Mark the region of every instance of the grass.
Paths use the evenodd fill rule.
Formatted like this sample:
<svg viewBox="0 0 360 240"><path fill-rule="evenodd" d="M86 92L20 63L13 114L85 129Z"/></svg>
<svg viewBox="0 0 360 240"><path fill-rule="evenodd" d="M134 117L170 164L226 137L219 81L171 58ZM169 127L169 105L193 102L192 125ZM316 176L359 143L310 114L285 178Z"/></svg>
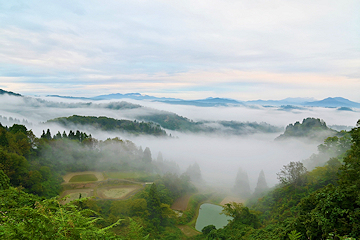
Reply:
<svg viewBox="0 0 360 240"><path fill-rule="evenodd" d="M93 174L83 174L81 175L76 175L72 177L69 181L70 182L87 182L96 181L99 179Z"/></svg>

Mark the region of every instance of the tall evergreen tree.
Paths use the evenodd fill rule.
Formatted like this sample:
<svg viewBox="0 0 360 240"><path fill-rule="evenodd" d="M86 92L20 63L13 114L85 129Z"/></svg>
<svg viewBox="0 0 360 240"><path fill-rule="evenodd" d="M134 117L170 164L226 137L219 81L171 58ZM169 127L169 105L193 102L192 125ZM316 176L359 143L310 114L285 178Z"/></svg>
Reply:
<svg viewBox="0 0 360 240"><path fill-rule="evenodd" d="M62 138L67 138L68 137L64 129L62 136Z"/></svg>
<svg viewBox="0 0 360 240"><path fill-rule="evenodd" d="M246 171L245 171L241 168L239 168L236 178L234 186L234 192L241 197L241 198L246 199L249 197L250 197L251 193L248 176Z"/></svg>
<svg viewBox="0 0 360 240"><path fill-rule="evenodd" d="M47 129L47 131L45 135L45 138L49 140L53 139L52 138L52 136L50 130L51 129Z"/></svg>
<svg viewBox="0 0 360 240"><path fill-rule="evenodd" d="M146 163L150 163L152 160L151 152L149 148L147 146L144 151L143 161Z"/></svg>
<svg viewBox="0 0 360 240"><path fill-rule="evenodd" d="M266 180L265 175L262 169L261 171L258 178L257 185L254 191L254 195L257 196L264 192L264 191L268 190L268 186Z"/></svg>

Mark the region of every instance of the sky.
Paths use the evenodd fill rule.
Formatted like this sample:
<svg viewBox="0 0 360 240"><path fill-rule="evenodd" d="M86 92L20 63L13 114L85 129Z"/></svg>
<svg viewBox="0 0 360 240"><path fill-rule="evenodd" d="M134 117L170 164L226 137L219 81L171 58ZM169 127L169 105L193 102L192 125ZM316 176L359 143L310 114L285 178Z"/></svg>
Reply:
<svg viewBox="0 0 360 240"><path fill-rule="evenodd" d="M360 1L356 0L271 0L236 1L228 0L185 0L181 1L141 0L72 1L68 0L56 1L10 1L0 0L0 88L26 95L44 95L52 94L78 96L94 96L113 93L128 93L135 92L162 97L174 97L186 99L197 99L209 97L225 97L240 100L271 99L281 99L289 97L312 97L319 99L330 97L344 97L354 101L360 101Z"/></svg>

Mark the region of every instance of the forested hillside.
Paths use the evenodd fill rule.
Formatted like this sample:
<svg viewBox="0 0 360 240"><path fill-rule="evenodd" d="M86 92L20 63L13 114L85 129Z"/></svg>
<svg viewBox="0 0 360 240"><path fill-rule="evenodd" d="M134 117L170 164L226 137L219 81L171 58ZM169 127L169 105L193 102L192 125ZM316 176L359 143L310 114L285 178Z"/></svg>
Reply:
<svg viewBox="0 0 360 240"><path fill-rule="evenodd" d="M327 127L326 123L322 120L314 118L305 118L307 119L303 119L302 123L298 122L294 124L290 124L286 127L285 132L275 139L278 140L284 140L288 138L305 138L309 140L314 140L322 142L327 137L336 135L337 131L334 130Z"/></svg>
<svg viewBox="0 0 360 240"><path fill-rule="evenodd" d="M157 124L146 122L141 122L126 120L119 120L103 116L99 117L91 116L82 116L74 115L69 117L63 117L50 120L46 121L49 123L57 123L63 126L82 125L89 126L100 129L106 131L111 131L115 130L135 134L146 134L158 136L166 136L166 132Z"/></svg>
<svg viewBox="0 0 360 240"><path fill-rule="evenodd" d="M217 229L213 227L209 227L203 230L204 235L196 237L196 239L321 239L358 239L360 235L360 216L359 212L360 206L360 182L358 176L360 169L360 119L356 127L350 131L351 141L346 135L341 138L327 138L325 143L319 146L319 150L336 151L338 155L329 159L324 166L317 167L309 172L301 162L291 162L283 167L278 173L279 185L258 199L250 199L246 206L237 203L227 204L222 213L234 217L224 229ZM340 145L348 149L341 148Z"/></svg>
<svg viewBox="0 0 360 240"><path fill-rule="evenodd" d="M175 218L174 212L169 208L173 201L184 194L196 191L190 182L190 178L186 173L180 176L175 173L177 169L172 162L162 159L158 161L153 160L150 149L138 147L132 142L116 138L103 141L98 141L87 134L79 131L74 131L59 133L52 136L50 130L44 131L41 138L37 138L31 130L27 130L25 126L14 124L11 128L0 126L0 238L5 239L111 239L138 239L152 235L151 239L173 232L178 236L180 230L174 226ZM84 198L80 195L78 200L66 204L57 197L64 187L81 186L76 184L62 185L63 180L62 175L73 172L82 172L88 170L105 171L109 174L139 172L144 177L136 178L137 181L155 181L150 185L144 186L141 191L127 200L115 201ZM109 187L121 180L109 179L98 183ZM123 180L126 184L133 184L138 182Z"/></svg>
<svg viewBox="0 0 360 240"><path fill-rule="evenodd" d="M272 133L279 132L283 129L263 122L260 123L254 122L223 121L194 121L185 117L183 117L173 113L163 111L160 113L155 113L137 117L141 120L144 120L154 122L161 125L163 128L173 130L184 132L203 133L229 134L240 135L250 134L257 133Z"/></svg>
<svg viewBox="0 0 360 240"><path fill-rule="evenodd" d="M318 147L319 152L303 162L290 162L279 169L278 176L279 184L271 189L267 187L264 174L260 172L257 191L253 193L246 191L248 199L246 203L227 203L223 208L223 214L233 217L224 228L217 229L210 225L205 227L200 234L186 234L185 227L189 228L196 217L199 205L204 202L219 202L222 197L209 188L205 192L197 191L192 182L204 184L198 163L191 165L186 172L180 175L175 163L163 159L160 152L157 161L153 159L150 148L143 150L132 142L118 138L99 141L84 132L74 131L52 134L48 128L38 139L26 126L15 124L10 127L0 127L0 238L5 239L182 239L345 239L358 239L360 235L360 213L360 182L358 176L360 169L360 119L355 127L349 132L342 132L340 136L329 137ZM119 199L107 198L103 193L115 189L120 184L125 189L135 186L137 190L127 197ZM92 198L82 197L80 192L71 202L62 200L57 197L63 190L78 193L80 188L93 190ZM90 174L77 175L79 180L71 179L64 183L64 174L74 173L78 174L99 171L103 172L104 179L90 179ZM176 212L170 207L176 200L191 195L186 210ZM240 168L236 182L247 182L245 175ZM306 168L312 161L316 162L313 170ZM122 180L127 174L133 176ZM235 184L234 191L241 186Z"/></svg>

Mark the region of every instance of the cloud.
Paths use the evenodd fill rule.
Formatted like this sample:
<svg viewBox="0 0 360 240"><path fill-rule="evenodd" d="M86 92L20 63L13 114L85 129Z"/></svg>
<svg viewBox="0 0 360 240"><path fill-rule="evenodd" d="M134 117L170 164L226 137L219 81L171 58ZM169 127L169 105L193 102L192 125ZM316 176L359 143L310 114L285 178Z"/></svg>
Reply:
<svg viewBox="0 0 360 240"><path fill-rule="evenodd" d="M242 92L250 97L266 93L265 87L284 95L290 88L294 93L297 88L306 87L301 94L305 94L312 89L319 89L313 94L321 94L321 88L336 80L327 93L337 92L333 89L342 86L344 95L349 90L349 96L355 96L352 90L356 87L359 81L358 63L360 58L358 43L360 39L359 19L358 12L360 8L358 1L270 1L190 1L172 2L171 1L78 1L44 2L32 1L4 2L1 6L2 17L0 21L0 68L4 77L21 76L21 82L28 84L26 88L30 92L39 94L44 91L35 92L37 87L30 87L34 82L41 81L53 93L60 93L67 90L59 85L62 81L68 89L72 83L77 84L68 92L77 93L91 91L95 94L96 88L104 92L112 92L116 89L134 91L139 89L147 93L154 92L161 87L158 93L167 94L181 91L185 95L196 95L194 89L202 88L200 95L207 93L219 93L217 88L234 96L234 91ZM356 83L352 85L347 77L352 77ZM15 77L12 81L19 82Z"/></svg>

